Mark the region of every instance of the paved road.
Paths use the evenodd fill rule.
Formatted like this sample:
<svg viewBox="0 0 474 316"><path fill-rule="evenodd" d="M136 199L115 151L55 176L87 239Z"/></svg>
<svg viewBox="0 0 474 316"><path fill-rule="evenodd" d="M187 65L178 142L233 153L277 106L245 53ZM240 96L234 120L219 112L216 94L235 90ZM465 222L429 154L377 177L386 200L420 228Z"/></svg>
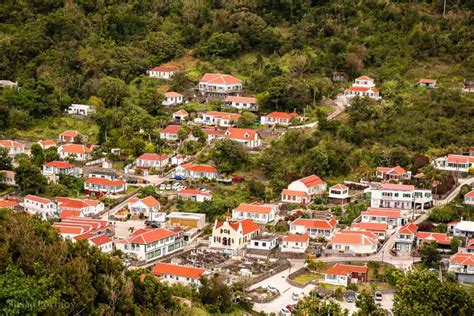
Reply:
<svg viewBox="0 0 474 316"><path fill-rule="evenodd" d="M128 200L129 200L132 198L137 196L138 194L138 192L137 192L127 199L117 205L108 211L101 215L101 219L103 219L108 220L108 216L113 215L114 215L119 211L124 208L128 204Z"/></svg>

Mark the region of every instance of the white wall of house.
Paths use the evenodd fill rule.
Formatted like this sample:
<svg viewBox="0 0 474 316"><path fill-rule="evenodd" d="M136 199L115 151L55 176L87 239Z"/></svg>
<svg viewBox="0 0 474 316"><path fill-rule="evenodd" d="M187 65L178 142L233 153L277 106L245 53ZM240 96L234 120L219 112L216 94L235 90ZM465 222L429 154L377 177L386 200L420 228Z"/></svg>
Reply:
<svg viewBox="0 0 474 316"><path fill-rule="evenodd" d="M281 245L280 246L282 252L286 252L303 253L305 252L309 245L309 242L300 242L286 241L282 241Z"/></svg>
<svg viewBox="0 0 474 316"><path fill-rule="evenodd" d="M356 254L372 254L376 252L377 250L377 244L371 245L363 245L343 244L333 244L333 249L336 250L347 252L352 252Z"/></svg>
<svg viewBox="0 0 474 316"><path fill-rule="evenodd" d="M236 210L232 210L232 218L235 219L241 220L246 219L251 219L255 222L261 223L264 224L272 222L275 220L276 213L273 209L270 213L266 214L264 213L244 212Z"/></svg>

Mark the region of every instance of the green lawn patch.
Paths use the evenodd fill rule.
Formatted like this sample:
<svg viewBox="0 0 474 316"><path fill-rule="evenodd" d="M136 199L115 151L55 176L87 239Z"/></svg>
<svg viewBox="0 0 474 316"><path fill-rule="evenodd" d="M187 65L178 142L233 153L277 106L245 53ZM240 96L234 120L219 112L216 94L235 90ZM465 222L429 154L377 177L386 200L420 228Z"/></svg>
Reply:
<svg viewBox="0 0 474 316"><path fill-rule="evenodd" d="M297 276L292 280L295 282L301 284L305 284L309 282L314 280L318 280L323 278L323 275L320 273L311 272L307 272Z"/></svg>

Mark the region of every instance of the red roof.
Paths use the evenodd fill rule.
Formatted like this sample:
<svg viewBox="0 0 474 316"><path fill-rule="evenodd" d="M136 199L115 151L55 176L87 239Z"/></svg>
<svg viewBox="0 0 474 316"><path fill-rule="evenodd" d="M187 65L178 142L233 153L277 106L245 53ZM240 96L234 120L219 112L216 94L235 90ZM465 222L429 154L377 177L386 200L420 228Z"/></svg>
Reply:
<svg viewBox="0 0 474 316"><path fill-rule="evenodd" d="M213 111L209 111L204 114L206 116L210 116L223 119L236 120L240 119L240 115L236 113L232 113Z"/></svg>
<svg viewBox="0 0 474 316"><path fill-rule="evenodd" d="M179 125L168 125L165 129L161 131L161 133L177 135L179 132L181 128L181 126Z"/></svg>
<svg viewBox="0 0 474 316"><path fill-rule="evenodd" d="M96 246L100 246L104 244L112 242L112 241L109 236L105 234L102 234L91 238L89 238L89 241L96 245Z"/></svg>
<svg viewBox="0 0 474 316"><path fill-rule="evenodd" d="M384 190L388 190L405 191L413 191L415 190L415 186L411 185L399 184L387 183L383 183L382 185L382 189Z"/></svg>
<svg viewBox="0 0 474 316"><path fill-rule="evenodd" d="M341 233L354 234L363 235L369 238L376 240L378 239L378 235L376 235L373 231L365 230L353 230L345 229L341 231Z"/></svg>
<svg viewBox="0 0 474 316"><path fill-rule="evenodd" d="M179 110L173 113L173 115L178 116L186 116L190 114L186 111L187 110L182 109L180 110Z"/></svg>
<svg viewBox="0 0 474 316"><path fill-rule="evenodd" d="M242 227L242 231L243 235L246 235L260 229L259 226L250 219L243 219L245 220L231 222L227 222L230 227L236 231L241 227ZM222 227L221 226L225 223L217 221L216 224L216 228Z"/></svg>
<svg viewBox="0 0 474 316"><path fill-rule="evenodd" d="M452 263L454 263L460 265L470 266L474 266L474 254L470 253L457 253L455 254L449 258L449 262Z"/></svg>
<svg viewBox="0 0 474 316"><path fill-rule="evenodd" d="M418 231L417 237L419 240L428 241L436 241L436 243L446 245L450 245L452 238L445 233L441 233L425 232L420 231L419 233Z"/></svg>
<svg viewBox="0 0 474 316"><path fill-rule="evenodd" d="M246 140L253 140L255 137L255 135L258 135L257 131L253 130L254 129L236 128L228 128L225 133L225 137L229 139Z"/></svg>
<svg viewBox="0 0 474 316"><path fill-rule="evenodd" d="M60 134L60 136L65 137L75 137L79 135L80 133L77 131L71 130L67 130Z"/></svg>
<svg viewBox="0 0 474 316"><path fill-rule="evenodd" d="M340 264L336 264L326 269L325 274L337 275L341 275L346 276L350 274L355 272L357 273L361 273L368 274L368 267L364 266L346 265Z"/></svg>
<svg viewBox="0 0 474 316"><path fill-rule="evenodd" d="M79 234L83 233L83 228L79 227L70 226L54 225L53 225L59 232L61 234Z"/></svg>
<svg viewBox="0 0 474 316"><path fill-rule="evenodd" d="M67 145L63 145L59 148L61 148L63 152L77 154L82 154L80 153L88 154L92 153L92 150L86 146L79 144L65 144Z"/></svg>
<svg viewBox="0 0 474 316"><path fill-rule="evenodd" d="M52 202L51 200L44 198L33 195L28 195L26 196L25 197L25 201L28 200L34 201L35 202L43 204L49 204L47 203Z"/></svg>
<svg viewBox="0 0 474 316"><path fill-rule="evenodd" d="M250 203L241 203L235 210L240 212L249 213L269 214L278 205L270 204Z"/></svg>
<svg viewBox="0 0 474 316"><path fill-rule="evenodd" d="M363 76L356 78L356 80L365 81L374 81L374 79L370 77L366 76Z"/></svg>
<svg viewBox="0 0 474 316"><path fill-rule="evenodd" d="M159 262L152 268L151 273L154 275L160 276L163 275L171 275L185 277L195 279L200 279L206 269L184 266L165 263Z"/></svg>
<svg viewBox="0 0 474 316"><path fill-rule="evenodd" d="M418 229L417 225L413 223L409 223L401 227L400 231L399 229L399 234L416 234Z"/></svg>
<svg viewBox="0 0 474 316"><path fill-rule="evenodd" d="M185 170L190 171L196 172L211 173L217 173L217 169L215 167L208 165L201 165L193 164L187 163L189 164L185 164L181 165Z"/></svg>
<svg viewBox="0 0 474 316"><path fill-rule="evenodd" d="M366 235L367 234L361 234L364 232L350 231L351 232L346 231L346 232L337 233L331 238L330 243L333 244L341 244L364 245L373 245L378 243L375 238L371 238Z"/></svg>
<svg viewBox="0 0 474 316"><path fill-rule="evenodd" d="M58 202L61 209L75 209L80 210L87 207L91 206L95 206L99 205L100 201L87 199L81 200L77 199L65 198L60 197L55 200Z"/></svg>
<svg viewBox="0 0 474 316"><path fill-rule="evenodd" d="M325 182L321 180L322 179L315 175L312 175L296 180L299 181L303 183L307 188L309 188L325 184Z"/></svg>
<svg viewBox="0 0 474 316"><path fill-rule="evenodd" d="M177 69L173 67L161 66L157 66L150 69L150 70L154 71L165 72L176 72L177 70Z"/></svg>
<svg viewBox="0 0 474 316"><path fill-rule="evenodd" d="M93 178L89 178L84 182L90 184L94 184L106 186L118 186L123 185L127 182L125 180L121 179L114 180L110 180L105 178L101 178L91 177Z"/></svg>
<svg viewBox="0 0 474 316"><path fill-rule="evenodd" d="M330 188L330 189L341 190L346 190L350 188L343 184L338 184L336 185L335 185L331 187Z"/></svg>
<svg viewBox="0 0 474 316"><path fill-rule="evenodd" d="M156 206L160 204L153 196L148 196L148 197L141 199L133 198L128 201L128 202L133 204L138 202L140 201L148 207L152 207Z"/></svg>
<svg viewBox="0 0 474 316"><path fill-rule="evenodd" d="M283 242L284 241L291 242L308 242L309 238L309 235L307 234L300 235L298 234L290 234L282 237Z"/></svg>
<svg viewBox="0 0 474 316"><path fill-rule="evenodd" d="M264 117L270 118L283 119L287 119L289 120L295 117L298 117L298 114L295 112L291 113L283 112L273 112L269 114Z"/></svg>
<svg viewBox="0 0 474 316"><path fill-rule="evenodd" d="M400 209L396 209L378 208L368 208L367 211L361 212L361 215L376 216L381 216L391 218L400 218L402 217Z"/></svg>
<svg viewBox="0 0 474 316"><path fill-rule="evenodd" d="M474 197L474 190L472 191L471 191L465 194L464 196L467 197L465 196L470 197Z"/></svg>
<svg viewBox="0 0 474 316"><path fill-rule="evenodd" d="M145 153L136 159L139 160L146 160L157 161L161 161L169 159L169 156L166 154L158 155L160 154L150 153Z"/></svg>
<svg viewBox="0 0 474 316"><path fill-rule="evenodd" d="M20 148L25 146L21 143L11 140L0 140L0 147L9 148Z"/></svg>
<svg viewBox="0 0 474 316"><path fill-rule="evenodd" d="M19 203L17 201L13 200L4 200L0 199L0 208L11 208L19 206Z"/></svg>
<svg viewBox="0 0 474 316"><path fill-rule="evenodd" d="M379 90L377 88L373 87L364 87L352 86L345 90L348 91L361 92L365 92L371 90L375 93L379 93Z"/></svg>
<svg viewBox="0 0 474 316"><path fill-rule="evenodd" d="M179 93L175 92L167 92L164 94L166 98L171 97L183 97L183 95Z"/></svg>
<svg viewBox="0 0 474 316"><path fill-rule="evenodd" d="M283 189L281 194L283 195L294 196L309 196L305 193L307 192L293 190L285 189Z"/></svg>
<svg viewBox="0 0 474 316"><path fill-rule="evenodd" d="M224 74L205 73L201 79L200 82L204 83L220 85L219 84L231 85L229 84L237 84L242 83L242 80L230 75Z"/></svg>
<svg viewBox="0 0 474 316"><path fill-rule="evenodd" d="M168 230L160 228L159 228L151 230L147 230L141 234L135 236L135 237L130 240L130 243L143 244L147 244L176 235L172 232Z"/></svg>
<svg viewBox="0 0 474 316"><path fill-rule="evenodd" d="M250 103L255 104L257 103L257 99L253 97L247 97L231 96L227 96L224 100L224 102L229 102L246 103Z"/></svg>
<svg viewBox="0 0 474 316"><path fill-rule="evenodd" d="M399 175L406 174L407 172L406 170L398 165L395 167L378 167L375 169L379 172L389 174L394 174Z"/></svg>
<svg viewBox="0 0 474 316"><path fill-rule="evenodd" d="M431 79L427 79L421 78L419 81L419 83L428 83L435 84L436 82L436 80Z"/></svg>
<svg viewBox="0 0 474 316"><path fill-rule="evenodd" d="M357 228L369 231L380 232L384 232L387 230L388 226L388 224L386 223L372 223L362 222L360 223L354 223L350 226L353 228Z"/></svg>
<svg viewBox="0 0 474 316"><path fill-rule="evenodd" d="M337 221L333 218L329 220L315 219L311 219L299 218L297 219L291 223L291 225L302 226L306 227L307 228L313 228L326 230L330 230L332 229L337 225Z"/></svg>
<svg viewBox="0 0 474 316"><path fill-rule="evenodd" d="M37 143L39 143L44 146L55 146L56 144L57 143L53 140L41 140Z"/></svg>
<svg viewBox="0 0 474 316"><path fill-rule="evenodd" d="M73 217L80 217L82 215L82 211L78 210L64 210L60 213L59 217L61 220Z"/></svg>
<svg viewBox="0 0 474 316"><path fill-rule="evenodd" d="M53 167L61 169L66 169L74 167L74 165L68 162L62 161L52 161L44 164L43 166L49 167Z"/></svg>
<svg viewBox="0 0 474 316"><path fill-rule="evenodd" d="M469 156L459 155L449 154L447 158L447 162L452 163L474 163L474 156Z"/></svg>
<svg viewBox="0 0 474 316"><path fill-rule="evenodd" d="M177 194L180 195L197 195L210 196L210 194L205 192L203 192L197 189L184 189L177 191Z"/></svg>

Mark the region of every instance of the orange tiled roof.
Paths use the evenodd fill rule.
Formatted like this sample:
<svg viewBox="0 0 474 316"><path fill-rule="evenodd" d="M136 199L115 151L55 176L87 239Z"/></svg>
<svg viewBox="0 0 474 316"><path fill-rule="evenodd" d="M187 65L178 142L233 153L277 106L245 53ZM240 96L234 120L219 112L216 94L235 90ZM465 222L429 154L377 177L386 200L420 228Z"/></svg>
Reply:
<svg viewBox="0 0 474 316"><path fill-rule="evenodd" d="M228 85L233 84L238 84L243 82L239 79L233 76L225 74L213 73L205 73L201 79L200 78L200 82L204 83L213 84L224 84Z"/></svg>
<svg viewBox="0 0 474 316"><path fill-rule="evenodd" d="M150 70L154 71L165 72L176 72L177 70L177 68L165 66L157 66L150 69Z"/></svg>
<svg viewBox="0 0 474 316"><path fill-rule="evenodd" d="M321 178L315 175L312 175L296 180L299 181L303 183L307 188L318 186L325 183Z"/></svg>
<svg viewBox="0 0 474 316"><path fill-rule="evenodd" d="M352 231L350 232L345 232L337 233L331 238L330 243L331 244L342 244L363 245L373 245L379 243L375 240L377 239L371 238L369 237L364 234L361 234L361 232Z"/></svg>
<svg viewBox="0 0 474 316"><path fill-rule="evenodd" d="M450 245L452 238L445 233L439 233L427 232L419 231L417 235L417 239L424 241L436 241L437 244Z"/></svg>
<svg viewBox="0 0 474 316"><path fill-rule="evenodd" d="M225 137L229 139L246 140L253 140L258 133L256 130L243 128L228 128L225 133Z"/></svg>
<svg viewBox="0 0 474 316"><path fill-rule="evenodd" d="M26 197L25 195L25 200L30 200L38 203L47 204L47 203L51 202L51 200L37 196L33 195L27 195Z"/></svg>
<svg viewBox="0 0 474 316"><path fill-rule="evenodd" d="M9 148L20 148L25 146L21 143L11 140L0 140L0 147Z"/></svg>
<svg viewBox="0 0 474 316"><path fill-rule="evenodd" d="M190 171L198 172L211 173L217 173L217 169L215 167L208 165L200 165L188 163L189 164L185 164L181 165L185 170Z"/></svg>
<svg viewBox="0 0 474 316"><path fill-rule="evenodd" d="M449 258L449 262L451 263L455 263L460 265L473 266L474 266L474 254L470 253L456 253Z"/></svg>
<svg viewBox="0 0 474 316"><path fill-rule="evenodd" d="M361 212L361 215L376 216L382 216L390 218L400 218L402 217L400 209L396 209L378 208L369 208L365 211Z"/></svg>
<svg viewBox="0 0 474 316"><path fill-rule="evenodd" d="M327 269L324 274L341 275L348 275L354 272L367 274L368 272L368 267L363 266L349 265L339 264L335 264Z"/></svg>
<svg viewBox="0 0 474 316"><path fill-rule="evenodd" d="M381 232L385 232L387 230L388 226L388 224L386 223L375 223L362 222L358 223L354 223L350 226L354 228L358 228L369 231Z"/></svg>
<svg viewBox="0 0 474 316"><path fill-rule="evenodd" d="M273 204L269 204L251 203L241 203L235 210L240 212L249 213L269 214L277 205Z"/></svg>
<svg viewBox="0 0 474 316"><path fill-rule="evenodd" d="M61 169L66 169L74 167L74 165L68 162L62 161L52 161L44 164L43 166L49 167L53 167Z"/></svg>
<svg viewBox="0 0 474 316"><path fill-rule="evenodd" d="M198 279L202 276L206 269L184 266L165 263L159 262L152 268L151 273L158 276L166 274L167 275L171 275L185 277L194 279Z"/></svg>
<svg viewBox="0 0 474 316"><path fill-rule="evenodd" d="M290 113L284 112L273 112L269 114L264 117L270 118L281 119L291 119L295 117L298 117L298 114L295 112Z"/></svg>
<svg viewBox="0 0 474 316"><path fill-rule="evenodd" d="M91 177L93 178L89 178L84 182L90 184L94 184L108 186L118 186L123 185L127 182L125 180L121 179L114 180L110 180L105 178L101 178Z"/></svg>
<svg viewBox="0 0 474 316"><path fill-rule="evenodd" d="M283 189L281 194L283 195L296 196L309 196L305 193L307 192L293 190L285 189Z"/></svg>
<svg viewBox="0 0 474 316"><path fill-rule="evenodd" d="M230 102L247 103L253 103L253 104L257 103L257 99L253 97L247 97L231 96L227 96L224 100L224 102Z"/></svg>
<svg viewBox="0 0 474 316"><path fill-rule="evenodd" d="M176 234L166 229L158 228L156 229L150 230L146 230L142 233L136 236L130 240L130 243L143 244L148 244L152 242L164 239L170 237L174 236Z"/></svg>
<svg viewBox="0 0 474 316"><path fill-rule="evenodd" d="M400 231L399 229L399 234L416 234L418 229L417 225L413 223L409 223L401 227Z"/></svg>
<svg viewBox="0 0 474 316"><path fill-rule="evenodd" d="M333 218L329 220L315 219L310 219L298 218L289 225L292 225L303 226L307 228L320 229L328 230L332 229L337 225L337 221Z"/></svg>
<svg viewBox="0 0 474 316"><path fill-rule="evenodd" d="M309 235L307 234L300 235L296 234L289 234L282 237L283 242L284 241L291 242L308 242L309 238Z"/></svg>
<svg viewBox="0 0 474 316"><path fill-rule="evenodd" d="M65 144L67 145L63 145L59 148L61 148L63 152L77 154L91 154L92 152L92 150L86 146L79 144Z"/></svg>
<svg viewBox="0 0 474 316"><path fill-rule="evenodd" d="M166 154L158 155L160 154L150 153L145 153L143 154L136 159L139 160L144 160L159 161L163 161L169 159L169 156Z"/></svg>
<svg viewBox="0 0 474 316"><path fill-rule="evenodd" d="M242 227L242 231L243 235L246 235L252 232L256 231L260 229L259 226L250 219L246 219L244 220L232 222L227 222L230 227L236 231L238 230L240 226ZM216 228L222 227L221 226L225 223L223 222L219 222L219 220L216 224Z"/></svg>

